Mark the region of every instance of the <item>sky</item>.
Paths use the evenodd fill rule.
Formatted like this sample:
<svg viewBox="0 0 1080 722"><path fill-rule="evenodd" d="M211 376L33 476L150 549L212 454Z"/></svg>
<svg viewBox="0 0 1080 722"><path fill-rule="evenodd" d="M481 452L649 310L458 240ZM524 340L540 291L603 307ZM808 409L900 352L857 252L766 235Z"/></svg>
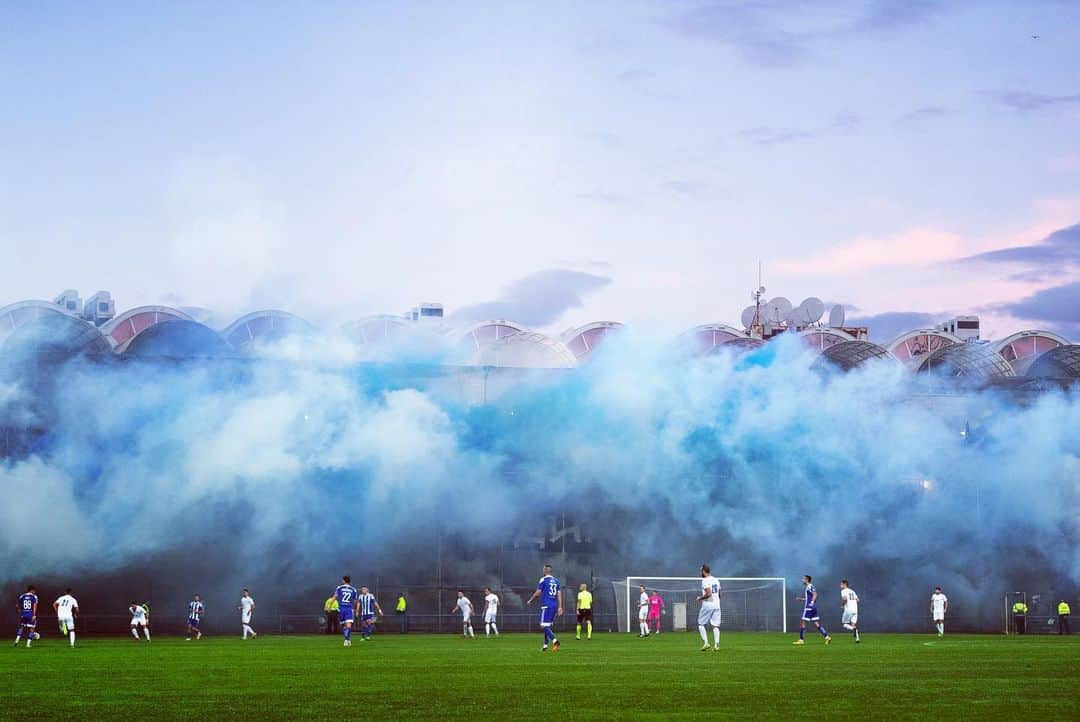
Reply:
<svg viewBox="0 0 1080 722"><path fill-rule="evenodd" d="M436 300L459 318L498 313L551 333L592 320L618 320L667 334L712 321L736 325L763 264L767 295L820 296L879 332L977 312L989 337L1040 326L1080 339L1080 5L1074 2L910 1L801 3L782 1L595 2L138 3L8 2L0 7L0 304L55 295L65 288L111 291L120 309L153 302L207 308L220 326L246 311L282 307L326 326Z"/></svg>

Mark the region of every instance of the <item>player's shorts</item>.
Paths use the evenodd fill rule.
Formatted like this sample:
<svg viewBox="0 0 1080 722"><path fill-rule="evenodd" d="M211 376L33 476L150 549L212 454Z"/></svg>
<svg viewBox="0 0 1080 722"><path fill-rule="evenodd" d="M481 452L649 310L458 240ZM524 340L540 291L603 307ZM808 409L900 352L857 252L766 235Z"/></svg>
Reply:
<svg viewBox="0 0 1080 722"><path fill-rule="evenodd" d="M197 618L193 618L189 617L188 621L188 625L194 628L198 629L201 623L201 620Z"/></svg>
<svg viewBox="0 0 1080 722"><path fill-rule="evenodd" d="M659 611L654 612L650 611L648 615L648 621L658 620L662 617Z"/></svg>
<svg viewBox="0 0 1080 722"><path fill-rule="evenodd" d="M710 625L716 627L721 626L722 613L720 607L708 607L702 606L699 611L698 622L699 626L703 626Z"/></svg>
<svg viewBox="0 0 1080 722"><path fill-rule="evenodd" d="M375 615L373 614L362 614L360 617L360 622L363 624L369 624L374 623Z"/></svg>
<svg viewBox="0 0 1080 722"><path fill-rule="evenodd" d="M75 628L75 621L73 617L58 617L58 622L61 627L64 627L70 631Z"/></svg>
<svg viewBox="0 0 1080 722"><path fill-rule="evenodd" d="M858 611L850 611L844 610L842 617L842 624L857 624L858 618Z"/></svg>
<svg viewBox="0 0 1080 722"><path fill-rule="evenodd" d="M820 617L817 609L815 605L815 607L804 608L802 616L802 621L819 621Z"/></svg>
<svg viewBox="0 0 1080 722"><path fill-rule="evenodd" d="M552 625L555 619L557 611L557 607L553 606L542 606L540 609L540 617L539 621L541 627L548 627Z"/></svg>
<svg viewBox="0 0 1080 722"><path fill-rule="evenodd" d="M592 609L590 608L588 609L579 609L577 613L577 619L578 623L583 623L587 621L592 622Z"/></svg>
<svg viewBox="0 0 1080 722"><path fill-rule="evenodd" d="M339 621L340 623L353 622L354 620L354 610L350 607L342 607L344 608L339 608L338 613Z"/></svg>
<svg viewBox="0 0 1080 722"><path fill-rule="evenodd" d="M645 621L648 616L648 610L645 608L639 608L639 621Z"/></svg>
<svg viewBox="0 0 1080 722"><path fill-rule="evenodd" d="M245 612L242 612L242 624L250 624L252 617L252 613L249 611Z"/></svg>
<svg viewBox="0 0 1080 722"><path fill-rule="evenodd" d="M497 612L485 612L484 619L484 623L496 623Z"/></svg>
<svg viewBox="0 0 1080 722"><path fill-rule="evenodd" d="M20 619L20 627L23 627L32 629L36 627L36 622L32 616L21 616Z"/></svg>
<svg viewBox="0 0 1080 722"><path fill-rule="evenodd" d="M147 621L145 618L133 617L131 620L130 625L134 627L135 626L147 626Z"/></svg>

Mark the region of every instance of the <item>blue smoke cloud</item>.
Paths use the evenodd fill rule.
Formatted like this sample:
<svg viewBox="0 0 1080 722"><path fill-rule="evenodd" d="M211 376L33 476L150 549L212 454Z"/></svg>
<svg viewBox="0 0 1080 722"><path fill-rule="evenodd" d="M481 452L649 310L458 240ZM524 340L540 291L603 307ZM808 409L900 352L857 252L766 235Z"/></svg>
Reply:
<svg viewBox="0 0 1080 722"><path fill-rule="evenodd" d="M1023 406L993 391L930 394L893 365L823 377L796 338L783 338L749 354L673 359L668 346L626 332L610 339L581 369L548 372L447 366L434 363L357 363L338 340L313 340L260 361L64 362L29 395L19 383L5 382L4 415L35 431L33 438L0 465L0 482L10 498L21 499L0 528L1 584L52 578L110 579L132 568L183 590L255 586L281 596L328 586L345 568L431 583L435 544L457 582L488 583L500 545L540 533L551 514L570 513L594 545L586 560L565 559L564 567L618 577L633 573L692 575L703 559L726 576L785 576L793 587L803 572L827 582L847 576L872 605L880 628L918 626L930 588L941 584L970 621L990 628L998 622L1000 594L1013 589L1074 590L1080 577L1076 547L1080 504L1080 397L1054 392ZM530 582L536 570L530 565L513 573Z"/></svg>

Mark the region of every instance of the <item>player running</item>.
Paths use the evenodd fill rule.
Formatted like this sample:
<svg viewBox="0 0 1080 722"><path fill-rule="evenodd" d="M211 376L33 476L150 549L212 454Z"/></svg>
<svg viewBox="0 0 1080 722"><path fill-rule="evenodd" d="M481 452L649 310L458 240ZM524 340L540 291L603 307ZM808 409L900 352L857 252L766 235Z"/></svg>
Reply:
<svg viewBox="0 0 1080 722"><path fill-rule="evenodd" d="M588 590L587 583L581 583L579 587L579 591L577 595L576 606L577 621L576 630L576 639L581 640L582 625L584 624L586 628L586 639L592 640L592 612L593 596Z"/></svg>
<svg viewBox="0 0 1080 722"><path fill-rule="evenodd" d="M649 595L644 585L640 585L639 590L639 638L647 637L649 633L648 619L649 605Z"/></svg>
<svg viewBox="0 0 1080 722"><path fill-rule="evenodd" d="M251 623L256 604L248 589L244 588L242 591L242 596L237 609L241 612L242 632L242 639L247 640L249 633L252 638L257 636L255 630L251 627Z"/></svg>
<svg viewBox="0 0 1080 722"><path fill-rule="evenodd" d="M860 637L857 625L858 619L858 612L859 598L857 594L849 585L848 580L844 579L840 581L841 595L841 606L843 611L842 624L844 628L853 632L854 639L855 643L860 643Z"/></svg>
<svg viewBox="0 0 1080 722"><path fill-rule="evenodd" d="M149 626L149 611L147 606L138 604L136 601L132 601L129 606L129 611L132 615L130 625L130 630L135 642L139 642L139 637L138 628L142 627L147 643L151 642Z"/></svg>
<svg viewBox="0 0 1080 722"><path fill-rule="evenodd" d="M662 612L665 606L664 602L657 590L653 590L648 600L649 606L649 610L647 624L647 629L653 630L658 635L661 631L661 618Z"/></svg>
<svg viewBox="0 0 1080 722"><path fill-rule="evenodd" d="M462 614L463 628L463 636L466 638L474 638L475 636L471 621L471 617L473 613L473 606L470 600L465 595L464 590L457 590L458 597L454 607L450 611L458 610Z"/></svg>
<svg viewBox="0 0 1080 722"><path fill-rule="evenodd" d="M485 595L484 599L485 603L484 619L485 627L485 634L487 638L491 637L492 633L497 637L500 635L496 624L498 607L500 602L499 598L490 587L485 587Z"/></svg>
<svg viewBox="0 0 1080 722"><path fill-rule="evenodd" d="M344 642L342 646L351 647L351 635L355 614L355 606L358 593L355 587L351 585L351 579L350 575L343 575L341 584L335 589L333 595L337 599L339 621L343 631Z"/></svg>
<svg viewBox="0 0 1080 722"><path fill-rule="evenodd" d="M19 596L17 604L20 619L14 644L17 647L24 633L26 637L26 647L30 647L33 640L38 636L36 632L36 619L39 600L34 585L29 585L25 593Z"/></svg>
<svg viewBox="0 0 1080 722"><path fill-rule="evenodd" d="M817 602L818 593L812 582L812 576L804 575L801 580L804 585L804 596L796 597L796 601L804 601L804 608L800 624L799 639L792 644L805 645L805 637L806 623L812 621L822 636L826 645L831 644L831 639L825 627L821 624L816 602Z"/></svg>
<svg viewBox="0 0 1080 722"><path fill-rule="evenodd" d="M697 599L701 604L698 620L699 633L703 643L701 651L705 652L710 649L706 625L711 625L713 633L713 651L719 651L720 635L720 627L722 619L721 604L721 587L718 580L712 575L708 564L703 564L700 569L700 574L702 578L702 594Z"/></svg>
<svg viewBox="0 0 1080 722"><path fill-rule="evenodd" d="M373 594L371 594L368 587L362 586L359 594L357 598L357 606L360 622L361 642L370 640L375 624L375 620L376 612L380 618L384 615Z"/></svg>
<svg viewBox="0 0 1080 722"><path fill-rule="evenodd" d="M543 567L543 575L538 583L537 588L527 602L527 606L540 596L541 601L540 616L540 623L544 636L542 651L547 651L550 642L553 652L558 652L559 642L552 629L555 618L563 614L563 597L560 582L552 573L552 566L546 563Z"/></svg>
<svg viewBox="0 0 1080 722"><path fill-rule="evenodd" d="M187 623L187 634L186 641L191 641L193 633L197 642L202 637L200 626L205 609L199 594L195 594L192 601L189 604L189 613Z"/></svg>
<svg viewBox="0 0 1080 722"><path fill-rule="evenodd" d="M54 602L53 606L58 618L58 621L61 633L69 637L70 645L73 649L75 645L75 619L79 613L79 609L77 601L71 594L72 590L68 587L63 595Z"/></svg>
<svg viewBox="0 0 1080 722"><path fill-rule="evenodd" d="M930 598L930 608L932 616L937 632L938 637L944 636L944 627L945 617L948 607L948 598L942 593L942 588L938 585Z"/></svg>

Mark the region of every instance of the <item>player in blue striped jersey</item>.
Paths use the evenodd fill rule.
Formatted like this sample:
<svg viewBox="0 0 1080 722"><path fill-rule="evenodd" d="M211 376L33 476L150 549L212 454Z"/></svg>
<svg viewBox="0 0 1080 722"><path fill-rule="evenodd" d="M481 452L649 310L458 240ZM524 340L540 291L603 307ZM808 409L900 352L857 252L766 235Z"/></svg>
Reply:
<svg viewBox="0 0 1080 722"><path fill-rule="evenodd" d="M550 642L553 652L558 652L559 642L555 636L552 627L556 617L563 615L563 598L560 581L552 574L552 568L550 564L545 564L543 568L543 574L533 594L527 602L528 606L539 596L541 601L540 625L544 634L544 639L542 651L547 651Z"/></svg>
<svg viewBox="0 0 1080 722"><path fill-rule="evenodd" d="M36 621L38 602L35 586L29 585L25 593L19 596L17 605L20 619L14 644L17 647L25 631L26 638L26 646L30 647L32 642L37 635L36 630Z"/></svg>
<svg viewBox="0 0 1080 722"><path fill-rule="evenodd" d="M189 611L187 625L187 641L191 641L193 633L196 640L201 639L201 630L200 628L202 617L204 613L204 606L200 599L200 595L195 594L192 601L189 604Z"/></svg>
<svg viewBox="0 0 1080 722"><path fill-rule="evenodd" d="M348 574L342 577L342 583L333 592L339 606L338 611L339 619L343 632L344 646L351 646L351 635L356 609L358 593L356 588L351 585L351 578Z"/></svg>
<svg viewBox="0 0 1080 722"><path fill-rule="evenodd" d="M800 625L799 639L792 644L799 645L805 644L806 623L812 621L824 639L825 644L831 644L831 638L826 629L820 622L820 617L817 607L818 592L812 583L812 576L805 575L801 578L804 585L804 596L795 598L805 603Z"/></svg>
<svg viewBox="0 0 1080 722"><path fill-rule="evenodd" d="M361 636L361 641L366 641L370 639L375 625L376 612L380 618L384 615L373 594L371 594L368 587L362 586L359 594L357 598L357 606L359 615Z"/></svg>

